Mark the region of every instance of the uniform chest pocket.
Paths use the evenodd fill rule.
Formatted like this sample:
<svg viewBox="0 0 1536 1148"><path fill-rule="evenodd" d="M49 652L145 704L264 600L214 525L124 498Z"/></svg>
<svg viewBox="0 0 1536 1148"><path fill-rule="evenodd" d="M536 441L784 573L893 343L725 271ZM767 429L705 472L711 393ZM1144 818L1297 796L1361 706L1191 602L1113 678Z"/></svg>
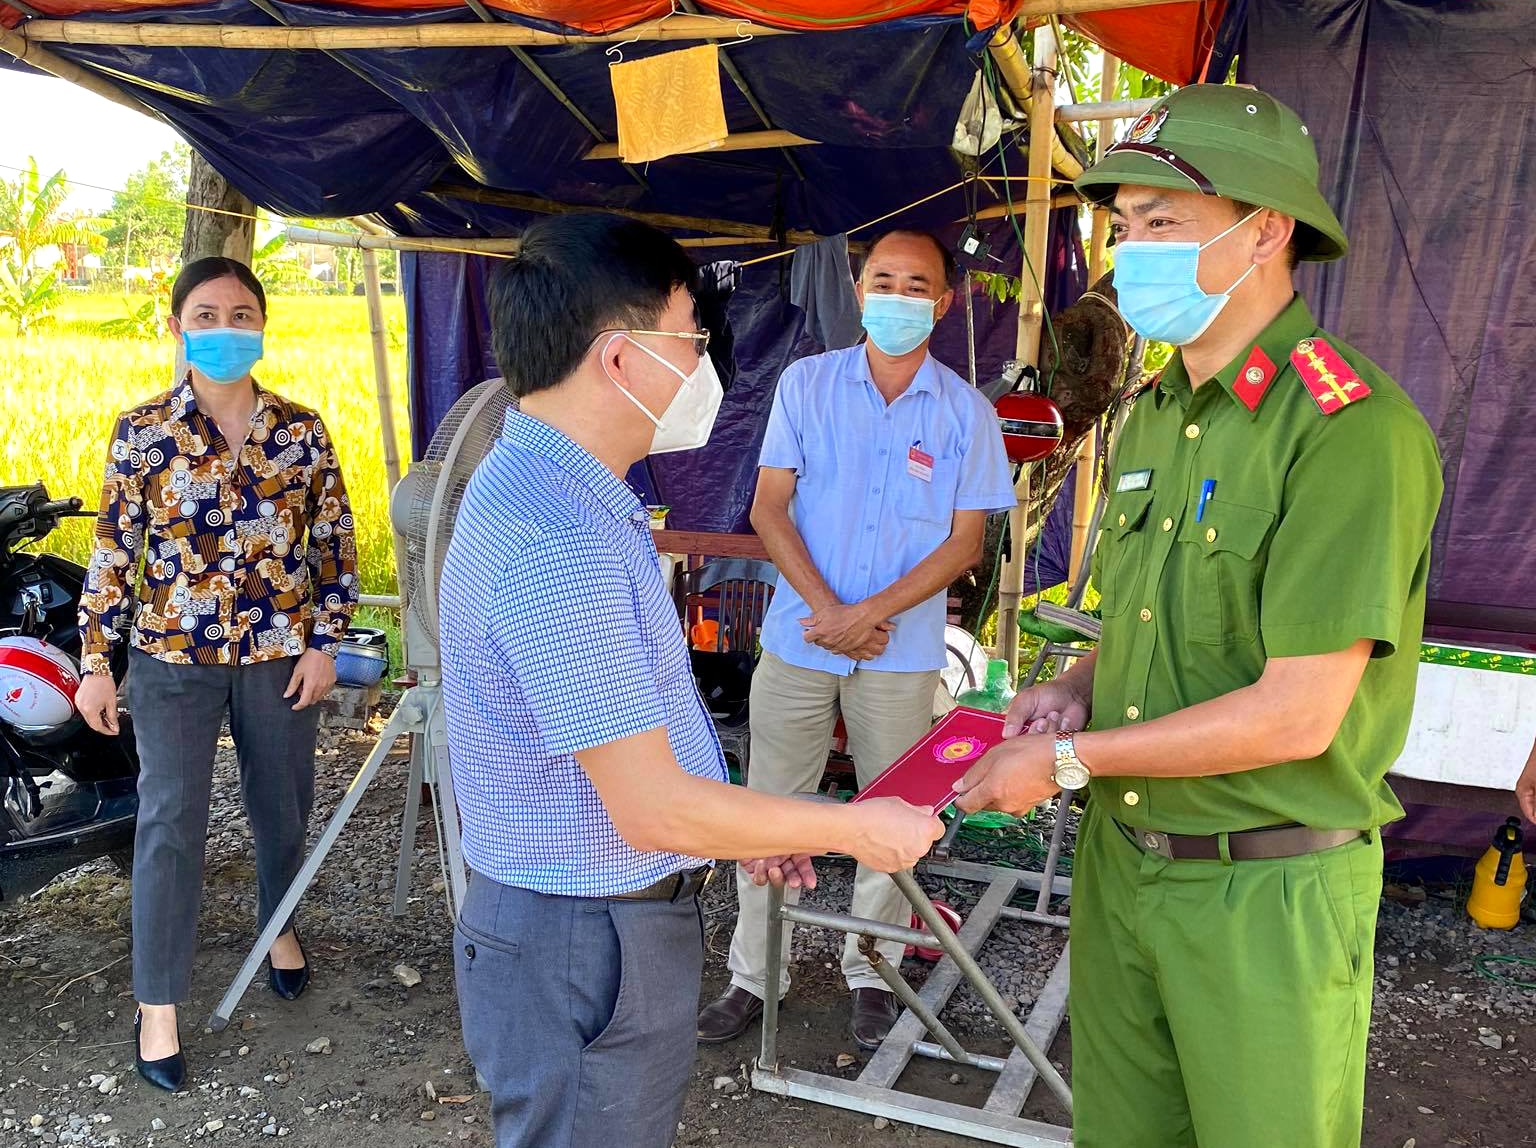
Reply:
<svg viewBox="0 0 1536 1148"><path fill-rule="evenodd" d="M955 507L961 460L956 459L937 459L933 462L931 479L920 478L907 471L904 462L898 486L900 497L899 512L909 517L948 526L952 523Z"/></svg>
<svg viewBox="0 0 1536 1148"><path fill-rule="evenodd" d="M1249 642L1257 636L1260 614L1259 592L1265 563L1262 556L1277 515L1269 510L1212 500L1199 523L1193 514L1187 515L1178 537L1189 576L1184 581L1184 616L1189 641L1213 646Z"/></svg>
<svg viewBox="0 0 1536 1148"><path fill-rule="evenodd" d="M1139 566L1136 555L1143 549L1144 529L1153 497L1152 490L1118 493L1110 499L1099 539L1095 583L1100 593L1101 612L1106 618L1121 614L1134 596Z"/></svg>

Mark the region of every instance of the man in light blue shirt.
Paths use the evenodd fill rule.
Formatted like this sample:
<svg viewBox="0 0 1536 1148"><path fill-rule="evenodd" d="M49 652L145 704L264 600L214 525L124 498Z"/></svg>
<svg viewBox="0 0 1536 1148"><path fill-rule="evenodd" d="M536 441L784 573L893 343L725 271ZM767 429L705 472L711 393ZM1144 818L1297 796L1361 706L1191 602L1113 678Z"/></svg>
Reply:
<svg viewBox="0 0 1536 1148"><path fill-rule="evenodd" d="M986 516L1013 506L1015 498L996 413L983 396L927 352L932 326L952 303L953 256L929 233L900 230L881 236L871 247L857 288L869 341L790 365L780 380L763 445L752 522L781 573L762 633L763 656L753 677L750 701L753 737L748 787L774 795L814 791L823 772L836 719L843 717L860 785L867 784L928 731L945 651L946 590L981 558ZM715 1043L739 1037L760 1013L765 992L766 891L739 881L739 917L730 953L731 987L699 1014L699 1040ZM849 936L841 967L853 996L851 1035L865 1049L878 1046L899 1014L897 1003ZM890 880L861 866L854 886L854 915L906 924L911 909ZM904 946L887 942L878 946L885 960L899 965ZM788 992L787 971L773 991Z"/></svg>
<svg viewBox="0 0 1536 1148"><path fill-rule="evenodd" d="M773 858L791 883L813 881L805 854L842 849L884 872L913 865L942 830L932 813L893 799L850 807L774 798L727 785L720 746L693 681L679 618L663 583L644 508L621 477L646 454L704 446L722 396L690 294L696 271L677 242L647 225L603 215L566 215L536 223L492 286L491 305L495 358L520 405L463 493L439 588L443 685L451 761L472 878L455 934L455 969L466 1049L489 1085L498 1148L666 1148L673 1142L693 1059L704 933L696 898L713 858ZM752 878L773 876L760 862Z"/></svg>

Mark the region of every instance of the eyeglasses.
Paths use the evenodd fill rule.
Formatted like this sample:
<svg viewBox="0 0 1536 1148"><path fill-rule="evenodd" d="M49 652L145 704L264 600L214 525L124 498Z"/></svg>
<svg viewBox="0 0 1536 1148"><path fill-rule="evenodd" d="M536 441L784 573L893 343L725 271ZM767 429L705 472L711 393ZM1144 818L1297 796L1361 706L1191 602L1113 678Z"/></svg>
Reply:
<svg viewBox="0 0 1536 1148"><path fill-rule="evenodd" d="M711 334L707 331L684 332L631 329L612 329L599 332L597 337L608 334L642 335L686 339L691 341L697 354L701 357L707 352Z"/></svg>

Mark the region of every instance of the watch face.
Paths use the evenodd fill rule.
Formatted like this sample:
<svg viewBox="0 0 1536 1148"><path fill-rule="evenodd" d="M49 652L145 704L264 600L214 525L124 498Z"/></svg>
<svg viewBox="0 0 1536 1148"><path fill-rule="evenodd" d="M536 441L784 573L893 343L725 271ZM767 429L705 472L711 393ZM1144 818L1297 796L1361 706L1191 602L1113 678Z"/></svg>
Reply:
<svg viewBox="0 0 1536 1148"><path fill-rule="evenodd" d="M1054 776L1056 783L1064 789L1077 790L1081 789L1087 785L1090 779L1090 774L1084 766L1078 763L1066 763L1057 767Z"/></svg>

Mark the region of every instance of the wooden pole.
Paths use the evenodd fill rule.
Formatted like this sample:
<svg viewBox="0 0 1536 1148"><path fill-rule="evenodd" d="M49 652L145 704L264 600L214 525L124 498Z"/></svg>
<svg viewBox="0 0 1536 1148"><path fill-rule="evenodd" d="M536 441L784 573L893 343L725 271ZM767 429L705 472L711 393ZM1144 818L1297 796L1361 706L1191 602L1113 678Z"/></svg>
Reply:
<svg viewBox="0 0 1536 1148"><path fill-rule="evenodd" d="M606 206L576 205L495 189L441 183L430 186L426 191L431 194L541 214L579 213L599 211L641 221L663 229L699 231L721 236L770 241L781 239L767 226L719 219L634 210ZM782 235L782 242L793 245L816 243L823 237L813 232L790 230Z"/></svg>
<svg viewBox="0 0 1536 1148"><path fill-rule="evenodd" d="M1113 88L1106 90L1104 98L1097 102L1069 104L1059 106L1056 113L1057 123L1098 122L1137 118L1157 104L1157 98L1113 100ZM1106 69L1113 57L1105 56ZM1115 60L1115 69L1118 70L1118 60Z"/></svg>
<svg viewBox="0 0 1536 1148"><path fill-rule="evenodd" d="M384 250L492 255L513 255L520 249L521 239L499 237L451 238L398 236L389 234L340 232L289 224L283 231L290 242L371 251ZM767 239L752 239L725 236L677 239L679 245L692 248L705 248L759 244L773 242Z"/></svg>
<svg viewBox="0 0 1536 1148"><path fill-rule="evenodd" d="M776 129L763 131L733 132L717 144L698 147L676 154L688 154L783 148L817 144L821 142L786 131ZM616 143L602 143L594 146L583 156L585 160L609 160L621 158L620 145Z"/></svg>
<svg viewBox="0 0 1536 1148"><path fill-rule="evenodd" d="M1030 90L1028 172L1024 242L1023 290L1019 310L1015 358L1038 366L1041 335L1045 315L1043 293L1049 233L1050 185L1054 131L1054 91L1057 61L1057 45L1053 29L1047 24L1034 29L1034 56ZM1016 492L1019 498L1009 517L1011 552L1000 573L998 620L998 653L1007 661L1012 675L1017 673L1019 645L1018 620L1027 561L1029 467L1026 463ZM1020 54L1011 29L1001 29L998 36L1012 43L1014 55ZM991 45L995 54L1000 46L996 37Z"/></svg>
<svg viewBox="0 0 1536 1148"><path fill-rule="evenodd" d="M659 21L619 31L589 34L555 33L508 23L465 22L404 25L301 26L145 23L113 23L82 20L31 20L21 26L20 35L30 42L153 47L203 47L244 50L309 50L332 51L366 49L575 46L638 42L693 41L721 37L723 29L735 37L764 37L786 35L792 31L743 20L727 23L708 17L677 15Z"/></svg>
<svg viewBox="0 0 1536 1148"><path fill-rule="evenodd" d="M1088 433L1080 443L1075 470L1073 524L1069 568L1069 582L1076 582L1088 549L1090 528L1097 492L1095 484L1098 473L1097 433ZM1109 215L1107 208L1097 207L1093 210L1090 249L1090 283L1097 282L1106 270ZM1099 106L1107 110L1115 106L1110 103L1117 88L1119 64L1117 57L1106 54L1103 61ZM1096 159L1102 160L1108 147L1113 121L1109 118L1100 119L1095 149Z"/></svg>
<svg viewBox="0 0 1536 1148"><path fill-rule="evenodd" d="M393 413L392 392L388 360L386 327L375 249L363 247L361 257L370 328L376 386L376 391L388 491L392 494L401 477L398 443ZM399 595L403 607L406 596L404 540L398 532L391 531Z"/></svg>
<svg viewBox="0 0 1536 1148"><path fill-rule="evenodd" d="M1005 84L1022 107L1032 105L1034 99L1032 73L1012 27L1001 27L988 46ZM1082 173L1082 164L1066 147L1056 134L1053 123L1045 134L1049 145L1050 165L1067 179L1074 179Z"/></svg>
<svg viewBox="0 0 1536 1148"><path fill-rule="evenodd" d="M161 117L147 105L103 77L36 45L31 38L12 30L0 29L0 49L15 58L57 78L67 81L115 104L162 122Z"/></svg>
<svg viewBox="0 0 1536 1148"><path fill-rule="evenodd" d="M1114 118L1125 118L1107 111L1116 106L1110 102L1118 84L1119 59L1105 53L1101 75L1101 108L1106 109L1106 115L1099 120L1095 151L1096 160L1102 160L1108 148ZM1090 282L1094 282L1103 275L1106 266L1109 217L1108 208L1095 208L1093 212L1090 253ZM1149 108L1154 101L1124 101L1139 105L1145 102Z"/></svg>
<svg viewBox="0 0 1536 1148"><path fill-rule="evenodd" d="M610 43L717 40L729 33L733 38L779 36L797 32L746 20L731 21L679 13L660 20L620 31L568 34L545 31L506 23L443 23L416 25L293 26L141 23L113 23L78 20L30 20L21 26L20 36L29 42L158 47L204 47L255 50L314 50L331 51L382 48L438 48L576 46ZM1158 4L1169 0L1025 0L1018 22Z"/></svg>

